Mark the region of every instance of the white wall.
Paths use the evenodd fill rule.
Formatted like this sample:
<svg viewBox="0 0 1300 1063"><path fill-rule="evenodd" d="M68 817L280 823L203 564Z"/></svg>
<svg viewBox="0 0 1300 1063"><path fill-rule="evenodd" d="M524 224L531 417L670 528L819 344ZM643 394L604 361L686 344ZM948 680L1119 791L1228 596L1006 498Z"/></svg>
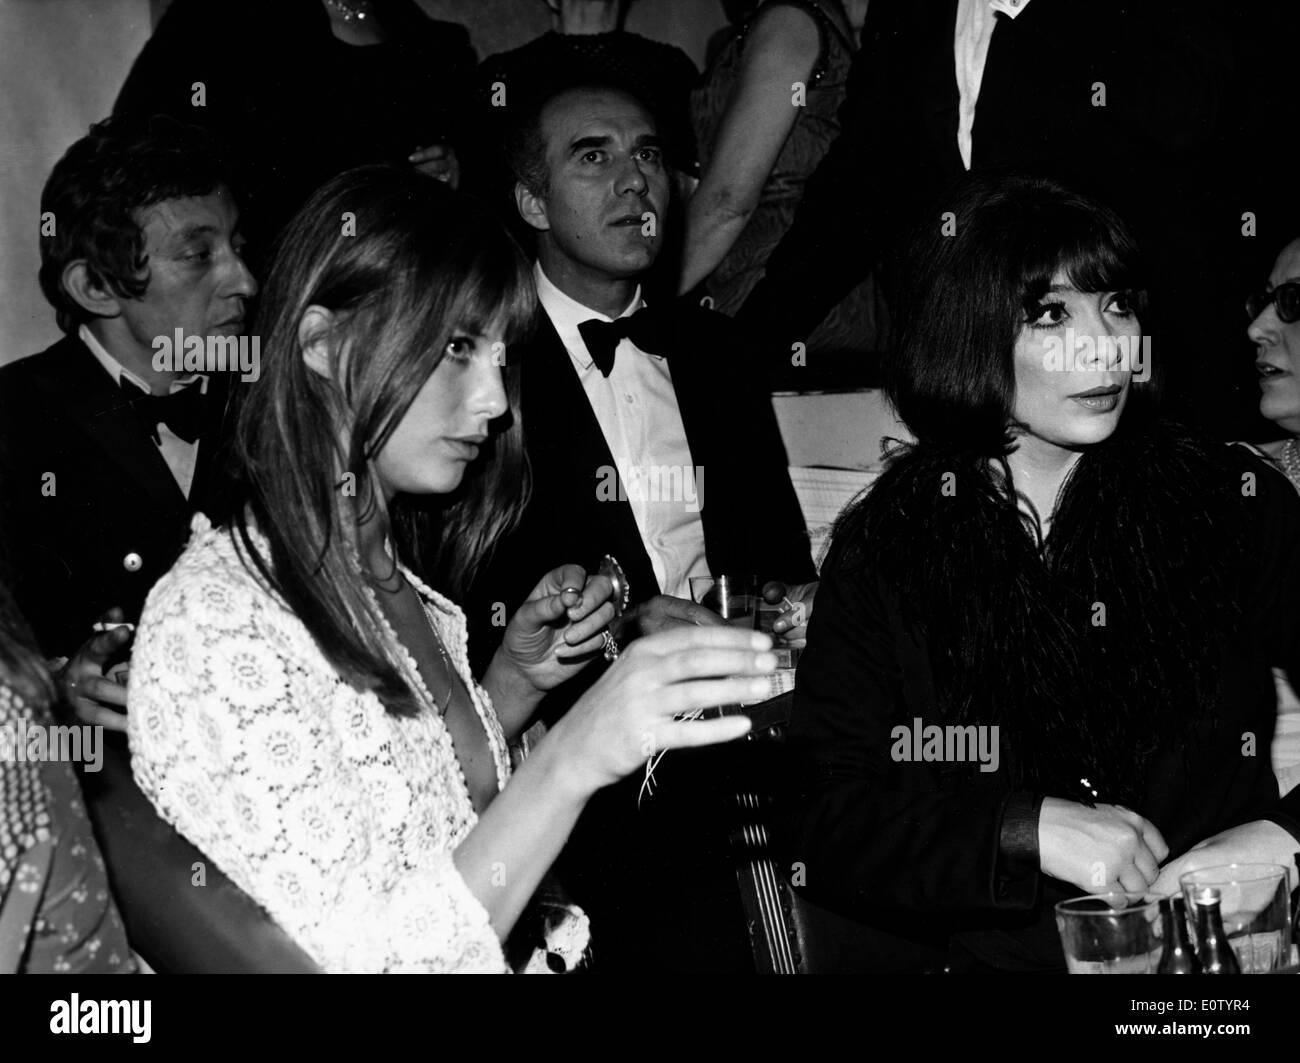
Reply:
<svg viewBox="0 0 1300 1063"><path fill-rule="evenodd" d="M149 0L0 0L0 364L40 350L59 337L52 310L43 298L37 282L40 191L55 161L93 122L107 115L133 60L150 33Z"/></svg>

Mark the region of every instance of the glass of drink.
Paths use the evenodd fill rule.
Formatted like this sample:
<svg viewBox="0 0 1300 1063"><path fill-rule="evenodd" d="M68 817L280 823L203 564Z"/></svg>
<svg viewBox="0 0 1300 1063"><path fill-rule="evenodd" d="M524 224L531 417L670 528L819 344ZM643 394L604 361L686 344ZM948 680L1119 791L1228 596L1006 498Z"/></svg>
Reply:
<svg viewBox="0 0 1300 1063"><path fill-rule="evenodd" d="M1070 974L1146 974L1155 972L1162 952L1162 944L1158 936L1159 916L1159 901L1147 902L1142 894L1115 891L1062 901L1056 905L1056 920Z"/></svg>
<svg viewBox="0 0 1300 1063"><path fill-rule="evenodd" d="M1290 940L1289 893L1289 872L1284 866L1272 864L1233 864L1200 869L1180 876L1179 883L1191 911L1193 891L1210 886L1219 891L1223 926L1243 973L1267 973L1285 965Z"/></svg>
<svg viewBox="0 0 1300 1063"><path fill-rule="evenodd" d="M756 578L751 576L721 575L716 577L691 577L689 581L693 600L721 617L728 625L753 629L756 625L758 604L760 599Z"/></svg>

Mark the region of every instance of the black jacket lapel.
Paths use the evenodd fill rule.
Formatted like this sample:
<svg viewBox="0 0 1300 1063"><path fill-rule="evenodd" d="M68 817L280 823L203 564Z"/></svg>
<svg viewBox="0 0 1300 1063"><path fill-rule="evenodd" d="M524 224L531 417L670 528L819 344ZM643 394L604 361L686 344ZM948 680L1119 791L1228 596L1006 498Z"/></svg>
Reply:
<svg viewBox="0 0 1300 1063"><path fill-rule="evenodd" d="M586 565L594 565L602 552L614 553L627 574L635 601L659 594L658 584L629 503L622 498L604 499L597 492L603 470L614 469L614 458L567 352L549 319L544 317L524 368L523 403L526 440L536 479L534 506L546 506L555 499L566 498L571 512L537 512L536 517L549 523L557 540L572 528L573 542L590 543L598 556L565 558Z"/></svg>
<svg viewBox="0 0 1300 1063"><path fill-rule="evenodd" d="M68 430L82 434L153 498L161 508L184 512L186 500L160 453L141 426L127 399L81 341L70 336L56 348L58 355L34 375L34 384L43 391L50 406L66 409Z"/></svg>
<svg viewBox="0 0 1300 1063"><path fill-rule="evenodd" d="M235 421L237 414L235 390L231 382L232 374L216 372L209 374L195 473L189 496L190 512L204 512L216 521L226 516L222 510L212 511L212 505L222 506L221 493L228 484Z"/></svg>

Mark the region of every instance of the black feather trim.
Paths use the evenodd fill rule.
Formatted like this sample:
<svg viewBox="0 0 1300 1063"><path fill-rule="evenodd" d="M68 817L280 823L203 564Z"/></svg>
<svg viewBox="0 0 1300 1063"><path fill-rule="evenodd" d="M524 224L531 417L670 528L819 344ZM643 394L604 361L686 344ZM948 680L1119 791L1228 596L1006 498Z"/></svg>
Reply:
<svg viewBox="0 0 1300 1063"><path fill-rule="evenodd" d="M1103 800L1139 807L1148 761L1158 748L1186 748L1198 724L1214 719L1220 699L1224 647L1240 618L1237 586L1243 508L1239 472L1226 447L1170 424L1120 432L1079 459L1065 484L1045 543L1016 503L1006 463L927 444L900 448L866 496L845 515L835 535L845 564L880 572L929 652L941 717L961 724L1000 725L1003 761L1016 785L1087 802L1093 799L1084 778Z"/></svg>

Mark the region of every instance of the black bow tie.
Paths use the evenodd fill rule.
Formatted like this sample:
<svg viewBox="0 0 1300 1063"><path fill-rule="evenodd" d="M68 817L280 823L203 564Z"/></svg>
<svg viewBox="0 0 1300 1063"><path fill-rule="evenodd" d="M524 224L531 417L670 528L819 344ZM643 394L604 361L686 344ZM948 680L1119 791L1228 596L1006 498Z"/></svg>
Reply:
<svg viewBox="0 0 1300 1063"><path fill-rule="evenodd" d="M204 395L200 380L196 380L178 391L164 395L154 395L143 391L129 380L123 378L120 383L123 391L155 443L161 442L155 426L162 422L178 437L190 444L201 434Z"/></svg>
<svg viewBox="0 0 1300 1063"><path fill-rule="evenodd" d="M645 307L631 315L609 322L593 319L580 323L578 329L595 365L599 368L603 376L608 377L613 367L617 345L622 339L627 338L640 350L649 354L661 355L666 353L669 346L669 340L662 326L661 318L653 314Z"/></svg>

